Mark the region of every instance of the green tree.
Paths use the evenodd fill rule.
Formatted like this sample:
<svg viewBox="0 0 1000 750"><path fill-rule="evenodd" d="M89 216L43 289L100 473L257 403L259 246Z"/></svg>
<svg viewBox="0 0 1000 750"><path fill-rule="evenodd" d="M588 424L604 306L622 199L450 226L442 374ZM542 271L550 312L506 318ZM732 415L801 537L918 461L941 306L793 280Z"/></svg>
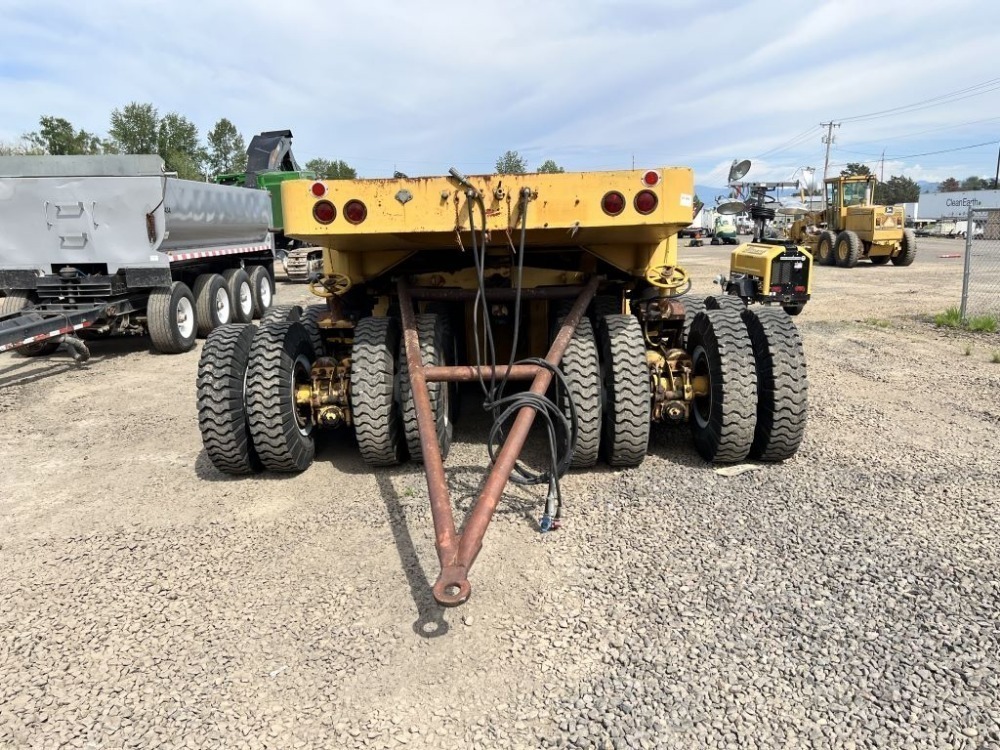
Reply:
<svg viewBox="0 0 1000 750"><path fill-rule="evenodd" d="M876 186L874 202L880 205L892 205L909 202L915 202L919 200L920 190L919 185L912 180L903 176L891 176L889 180Z"/></svg>
<svg viewBox="0 0 1000 750"><path fill-rule="evenodd" d="M306 169L314 171L320 179L327 179L331 180L340 179L357 179L357 173L355 169L342 160L328 160L320 158L314 158L306 163Z"/></svg>
<svg viewBox="0 0 1000 750"><path fill-rule="evenodd" d="M199 179L203 178L202 165L205 160L205 153L200 144L197 127L185 117L172 112L159 119L157 130L157 153L163 158L167 170L175 172L183 179Z"/></svg>
<svg viewBox="0 0 1000 750"><path fill-rule="evenodd" d="M992 185L992 180L981 178L983 177L971 176L961 182L961 190L978 190L989 189Z"/></svg>
<svg viewBox="0 0 1000 750"><path fill-rule="evenodd" d="M16 143L4 142L0 142L0 156L44 155L45 151L42 147L35 145L26 139L24 139L20 142Z"/></svg>
<svg viewBox="0 0 1000 750"><path fill-rule="evenodd" d="M867 165L860 163L848 163L845 168L841 170L840 175L844 177L862 175L867 176L871 175L871 170Z"/></svg>
<svg viewBox="0 0 1000 750"><path fill-rule="evenodd" d="M692 213L693 217L697 216L698 212L702 209L704 204L696 193L693 198L692 209Z"/></svg>
<svg viewBox="0 0 1000 750"><path fill-rule="evenodd" d="M223 173L241 172L245 170L247 159L245 141L231 121L225 118L221 118L207 135L208 148L206 166L210 174L215 175Z"/></svg>
<svg viewBox="0 0 1000 750"><path fill-rule="evenodd" d="M25 139L29 144L43 150L46 154L57 155L98 154L103 150L100 138L82 129L78 130L67 120L61 117L41 116L39 122L39 130L26 134Z"/></svg>
<svg viewBox="0 0 1000 750"><path fill-rule="evenodd" d="M956 192L961 190L961 185L955 178L949 177L939 184L938 187L939 192Z"/></svg>
<svg viewBox="0 0 1000 750"><path fill-rule="evenodd" d="M157 154L159 145L159 117L157 109L151 104L132 102L119 109L112 110L109 134L114 151L124 154Z"/></svg>
<svg viewBox="0 0 1000 750"><path fill-rule="evenodd" d="M537 170L538 173L564 173L565 169L549 158L539 166Z"/></svg>
<svg viewBox="0 0 1000 750"><path fill-rule="evenodd" d="M527 172L527 161L516 151L508 150L502 156L497 159L495 167L497 174L523 174Z"/></svg>

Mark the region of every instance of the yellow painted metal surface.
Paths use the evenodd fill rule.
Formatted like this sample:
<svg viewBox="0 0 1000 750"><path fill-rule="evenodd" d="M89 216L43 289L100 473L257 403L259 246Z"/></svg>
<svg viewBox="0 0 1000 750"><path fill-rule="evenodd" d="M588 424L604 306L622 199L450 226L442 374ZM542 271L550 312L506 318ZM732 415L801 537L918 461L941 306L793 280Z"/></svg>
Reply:
<svg viewBox="0 0 1000 750"><path fill-rule="evenodd" d="M691 223L694 192L693 173L689 168L657 168L658 184L649 187L642 178L649 170L510 175L469 176L469 182L484 198L485 210L473 199L472 223L480 231L485 221L490 248L518 244L521 220L519 196L522 187L532 191L527 211L526 246L530 249L581 249L630 274L641 275L650 264L676 265L677 232ZM318 198L312 190L315 180L294 180L281 183L285 235L327 248L324 261L326 273L340 273L356 280L370 279L384 273L417 251L467 252L471 245L469 205L465 187L452 177L343 180L322 181L326 193ZM334 204L337 214L333 221L325 225L314 219L313 207L322 199ZM353 200L361 201L368 211L365 220L353 225L344 215L344 205ZM610 215L601 208L604 195L615 190L624 198L624 209L617 215ZM657 196L656 208L645 216L635 206L636 196L645 189Z"/></svg>
<svg viewBox="0 0 1000 750"><path fill-rule="evenodd" d="M739 246L732 251L730 258L730 273L747 274L762 279L762 286L766 291L771 285L772 261L785 251L784 246L750 242ZM806 248L799 245L799 251L806 256L805 261L812 265L813 261L812 253ZM808 273L806 293L812 295L812 273Z"/></svg>

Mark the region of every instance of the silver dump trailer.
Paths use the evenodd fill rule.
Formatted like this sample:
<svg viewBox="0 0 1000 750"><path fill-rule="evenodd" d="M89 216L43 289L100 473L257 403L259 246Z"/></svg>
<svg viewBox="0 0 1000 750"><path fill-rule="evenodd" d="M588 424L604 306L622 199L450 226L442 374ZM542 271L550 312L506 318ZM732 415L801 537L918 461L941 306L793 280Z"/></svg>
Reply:
<svg viewBox="0 0 1000 750"><path fill-rule="evenodd" d="M65 340L77 356L87 356L85 339L120 334L149 334L156 350L170 353L191 350L197 337L226 322L248 322L269 308L273 294L272 205L268 191L184 180L164 172L161 158L147 155L0 157L0 286L7 296L0 298L0 351L14 349L29 356L52 352Z"/></svg>

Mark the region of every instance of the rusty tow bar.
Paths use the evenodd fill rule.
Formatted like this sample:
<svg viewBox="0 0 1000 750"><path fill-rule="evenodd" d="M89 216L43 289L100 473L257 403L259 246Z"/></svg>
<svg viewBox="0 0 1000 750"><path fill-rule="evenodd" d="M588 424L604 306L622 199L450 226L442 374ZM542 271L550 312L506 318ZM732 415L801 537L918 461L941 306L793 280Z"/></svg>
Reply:
<svg viewBox="0 0 1000 750"><path fill-rule="evenodd" d="M479 376L475 367L441 367L425 368L421 359L418 333L410 287L404 278L397 283L409 377L414 403L435 532L440 571L432 591L435 600L442 606L458 606L467 601L471 593L468 574L482 546L483 538L535 419L535 409L528 405L520 408L479 496L467 517L461 534L457 532L435 426L427 383L468 380ZM595 277L583 288L561 326L545 358L555 368L559 363L601 280ZM530 392L543 396L552 381L553 374L544 367L522 366L517 372L518 379L531 379ZM500 378L507 367L497 366L496 373ZM478 370L488 375L493 368L485 367Z"/></svg>

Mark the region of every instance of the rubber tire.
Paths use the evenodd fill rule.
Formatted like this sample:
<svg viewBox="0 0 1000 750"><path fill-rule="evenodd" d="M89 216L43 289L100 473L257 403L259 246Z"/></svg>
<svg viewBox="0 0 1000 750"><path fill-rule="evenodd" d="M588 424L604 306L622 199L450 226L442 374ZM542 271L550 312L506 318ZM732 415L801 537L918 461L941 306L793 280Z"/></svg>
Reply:
<svg viewBox="0 0 1000 750"><path fill-rule="evenodd" d="M6 296L0 297L0 316L19 312L25 308L31 301L29 294L22 290L9 290ZM46 356L53 353L58 349L60 344L58 340L54 341L46 340L15 348L14 351L26 357Z"/></svg>
<svg viewBox="0 0 1000 750"><path fill-rule="evenodd" d="M260 470L262 465L254 447L248 424L245 393L247 370L255 327L246 323L233 323L221 326L208 335L201 352L197 373L197 404L199 428L206 453L212 464L221 472L232 475L248 475Z"/></svg>
<svg viewBox="0 0 1000 750"><path fill-rule="evenodd" d="M835 247L835 257L837 266L844 268L852 268L856 266L861 254L861 243L860 239L856 233L849 230L845 230L838 234Z"/></svg>
<svg viewBox="0 0 1000 750"><path fill-rule="evenodd" d="M309 467L315 457L315 444L311 423L305 430L300 428L294 394L296 362L301 363L310 368L314 360L314 353L305 328L297 321L275 321L259 327L252 341L246 380L246 398L249 429L255 449L264 468L270 471L284 473L300 473Z"/></svg>
<svg viewBox="0 0 1000 750"><path fill-rule="evenodd" d="M711 240L710 244L713 246L717 246L721 244L719 238L715 237L714 236Z"/></svg>
<svg viewBox="0 0 1000 750"><path fill-rule="evenodd" d="M820 234L817 242L816 251L816 260L820 265L829 266L835 265L836 259L834 252L837 237L836 233L831 230L823 230Z"/></svg>
<svg viewBox="0 0 1000 750"><path fill-rule="evenodd" d="M568 389L559 389L559 406L568 420L571 415L569 398L576 407L578 429L576 447L570 464L570 468L589 468L595 465L599 457L602 428L601 399L601 376L600 361L591 321L582 317L566 349L559 366L566 381Z"/></svg>
<svg viewBox="0 0 1000 750"><path fill-rule="evenodd" d="M304 308L302 311L299 319L308 332L316 357L326 356L326 346L318 324L319 319L326 316L328 312L328 307L324 304L315 304Z"/></svg>
<svg viewBox="0 0 1000 750"><path fill-rule="evenodd" d="M610 315L618 315L622 313L622 303L620 297L616 295L605 294L596 296L593 299L590 308L590 316L595 330L600 324L600 320L604 317Z"/></svg>
<svg viewBox="0 0 1000 750"><path fill-rule="evenodd" d="M727 294L720 294L706 297L704 302L705 309L714 310L728 310L741 315L747 307L746 303L739 297Z"/></svg>
<svg viewBox="0 0 1000 750"><path fill-rule="evenodd" d="M230 298L231 312L231 323L250 323L253 318L254 309L252 285L248 274L241 268L233 268L224 270L223 275ZM241 304L241 294L245 290L249 310L243 311Z"/></svg>
<svg viewBox="0 0 1000 750"><path fill-rule="evenodd" d="M685 310L685 316L683 325L681 347L690 352L688 344L691 326L698 313L703 312L706 308L706 300L703 298L689 297L684 296L681 300Z"/></svg>
<svg viewBox="0 0 1000 750"><path fill-rule="evenodd" d="M697 398L692 406L691 425L696 450L707 461L717 463L731 463L746 460L753 442L756 422L757 398L757 381L752 345L745 325L741 317L728 310L706 310L696 316L691 329L691 347L695 375L708 374L710 392L708 396ZM699 407L706 407L703 414Z"/></svg>
<svg viewBox="0 0 1000 750"><path fill-rule="evenodd" d="M186 298L191 306L192 314L196 315L195 299L190 289L183 282L175 281L168 287L158 287L151 290L147 303L147 324L154 349L162 353L181 353L189 351L195 346L198 331L197 325L193 325L190 336L185 338L181 333L176 315L177 307L182 298Z"/></svg>
<svg viewBox="0 0 1000 750"><path fill-rule="evenodd" d="M404 437L411 459L418 462L424 461L414 400L408 375L408 362L404 344L401 336L397 369L399 385L398 390ZM416 315L416 322L420 347L420 356L424 366L445 366L449 346L447 321L441 316L432 314ZM453 435L453 427L450 413L448 384L441 382L427 383L441 457L445 459L449 453Z"/></svg>
<svg viewBox="0 0 1000 750"><path fill-rule="evenodd" d="M616 314L603 316L598 323L598 341L600 345L603 393L602 416L603 431L601 447L605 459L609 465L616 467L635 467L642 463L648 450L651 416L650 378L646 360L646 348L641 325L635 316Z"/></svg>
<svg viewBox="0 0 1000 750"><path fill-rule="evenodd" d="M271 306L260 320L260 325L264 325L271 322L290 321L300 321L303 310L302 305L279 305L277 306Z"/></svg>
<svg viewBox="0 0 1000 750"><path fill-rule="evenodd" d="M363 459L371 466L390 466L400 463L405 443L402 438L398 404L394 391L396 380L396 366L400 336L397 319L368 317L360 320L355 326L350 379L350 399L356 438Z"/></svg>
<svg viewBox="0 0 1000 750"><path fill-rule="evenodd" d="M915 232L911 229L904 229L899 253L891 259L893 264L897 266L904 267L911 265L915 260L917 248Z"/></svg>
<svg viewBox="0 0 1000 750"><path fill-rule="evenodd" d="M789 316L796 316L800 314L804 308L805 304L804 302L800 303L787 305L783 305L782 308Z"/></svg>
<svg viewBox="0 0 1000 750"><path fill-rule="evenodd" d="M765 308L747 309L742 316L752 345L757 377L757 411L755 433L749 456L764 461L783 461L795 455L802 441L807 420L808 384L804 351L798 330L790 318L780 308Z"/></svg>
<svg viewBox="0 0 1000 750"><path fill-rule="evenodd" d="M254 306L254 311L253 316L261 319L273 302L275 289L273 279L265 266L258 265L253 267L249 274L253 292ZM265 283L269 293L265 296Z"/></svg>
<svg viewBox="0 0 1000 750"><path fill-rule="evenodd" d="M881 266L887 264L890 260L890 256L886 255L879 256L871 256L869 259L873 265L877 266Z"/></svg>
<svg viewBox="0 0 1000 750"><path fill-rule="evenodd" d="M196 317L199 336L205 337L215 329L230 322L232 318L232 307L231 296L227 288L225 280L220 274L202 274L196 278L193 291L196 302ZM225 313L225 320L218 307L220 295L225 295L229 310Z"/></svg>

